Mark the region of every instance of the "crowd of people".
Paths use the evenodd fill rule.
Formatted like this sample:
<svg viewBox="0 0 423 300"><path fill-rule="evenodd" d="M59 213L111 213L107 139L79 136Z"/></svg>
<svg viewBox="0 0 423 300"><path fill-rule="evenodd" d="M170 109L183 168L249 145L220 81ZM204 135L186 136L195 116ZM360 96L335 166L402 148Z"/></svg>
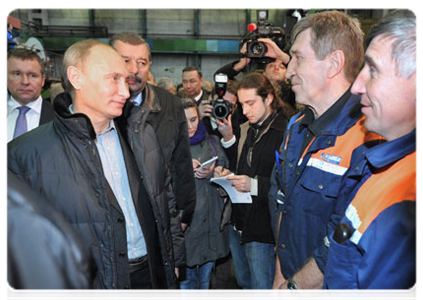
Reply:
<svg viewBox="0 0 423 300"><path fill-rule="evenodd" d="M267 62L261 71L245 72L252 60L244 55L237 61L217 69L215 74L224 74L229 79L221 96L205 84L200 67L188 66L182 70L180 87L170 78L155 79L151 71L152 56L149 44L135 32L116 33L108 44L92 39L75 42L64 54L62 73L62 92L49 101L40 97L45 81L43 63L36 53L21 47L9 50L7 61L8 110L7 118L8 162L8 281L12 287L22 289L226 289L233 268L238 288L246 289L408 289L416 284L416 18L410 10L398 10L390 13L373 26L365 40L358 20L339 11L313 13L301 19L292 29L290 50L285 51L269 38L259 38L267 47ZM227 190L212 182L211 178L225 178L238 193L248 193L251 202L238 204ZM212 101L220 97L227 103L228 114L223 118L215 114Z"/></svg>

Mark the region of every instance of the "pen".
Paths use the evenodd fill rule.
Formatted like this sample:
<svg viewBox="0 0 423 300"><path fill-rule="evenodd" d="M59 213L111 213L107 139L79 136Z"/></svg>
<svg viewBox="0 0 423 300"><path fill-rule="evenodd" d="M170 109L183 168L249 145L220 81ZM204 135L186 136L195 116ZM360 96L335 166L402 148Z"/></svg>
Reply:
<svg viewBox="0 0 423 300"><path fill-rule="evenodd" d="M279 159L279 151L277 150L275 150L276 162L278 166L280 164Z"/></svg>

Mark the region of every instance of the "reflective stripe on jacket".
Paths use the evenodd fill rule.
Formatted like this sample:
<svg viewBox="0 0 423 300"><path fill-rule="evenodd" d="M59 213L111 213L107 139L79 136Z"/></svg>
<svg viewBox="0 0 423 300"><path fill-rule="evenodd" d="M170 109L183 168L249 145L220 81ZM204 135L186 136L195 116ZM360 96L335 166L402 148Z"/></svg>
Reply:
<svg viewBox="0 0 423 300"><path fill-rule="evenodd" d="M416 270L416 244L415 240L416 228L415 212L416 190L416 170L415 131L404 137L372 148L363 155L358 151L354 155L354 167L345 176L342 186L354 184L358 186L339 200L348 201L340 222L351 226L351 237L343 243L337 243L331 234L329 256L325 273L325 288L346 289L381 289L410 288L415 284Z"/></svg>

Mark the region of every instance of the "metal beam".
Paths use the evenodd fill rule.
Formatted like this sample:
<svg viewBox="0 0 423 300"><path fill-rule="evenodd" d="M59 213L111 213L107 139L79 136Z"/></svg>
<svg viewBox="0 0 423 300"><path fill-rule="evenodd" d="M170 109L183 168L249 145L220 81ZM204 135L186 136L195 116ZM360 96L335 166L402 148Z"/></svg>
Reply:
<svg viewBox="0 0 423 300"><path fill-rule="evenodd" d="M93 9L89 9L89 21L90 27L95 27L95 10Z"/></svg>
<svg viewBox="0 0 423 300"><path fill-rule="evenodd" d="M245 15L246 19L246 25L248 26L251 22L251 9L246 9L246 17Z"/></svg>
<svg viewBox="0 0 423 300"><path fill-rule="evenodd" d="M200 33L199 34L200 28L199 30L200 18L200 11L199 9L195 9L194 12L194 37L197 38L199 37Z"/></svg>
<svg viewBox="0 0 423 300"><path fill-rule="evenodd" d="M142 25L142 37L145 38L147 37L147 10L142 8L141 13L142 21L141 19Z"/></svg>
<svg viewBox="0 0 423 300"><path fill-rule="evenodd" d="M199 38L200 32L200 11L199 9L195 9L194 12L194 38L197 39ZM195 66L201 69L201 61L199 53L195 50L194 49L195 61Z"/></svg>

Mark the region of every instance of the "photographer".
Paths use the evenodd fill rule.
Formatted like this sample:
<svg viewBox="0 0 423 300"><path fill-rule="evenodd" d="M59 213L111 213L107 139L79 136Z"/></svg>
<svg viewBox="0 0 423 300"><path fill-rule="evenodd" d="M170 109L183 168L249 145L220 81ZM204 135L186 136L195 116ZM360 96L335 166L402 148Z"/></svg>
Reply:
<svg viewBox="0 0 423 300"><path fill-rule="evenodd" d="M280 48L285 48L285 36L283 30L272 26L266 19L261 19L259 15L258 28L256 24L249 24L250 33L242 40L240 50L241 58L237 61L226 65L217 70L215 74L222 73L227 75L229 79L234 80L237 75L241 72L258 72L262 70L264 74L279 91L279 97L293 109L292 115L297 110L295 102L295 95L291 90L291 86L286 80L285 75L286 71L286 67L290 59L289 55L283 52Z"/></svg>
<svg viewBox="0 0 423 300"><path fill-rule="evenodd" d="M280 83L285 81L286 66L289 62L290 58L289 55L282 51L279 47L275 42L268 38L258 38L257 41L265 44L268 51L264 54L265 60L258 61L258 63L265 64L264 75L273 83ZM241 58L237 61L226 65L217 70L215 74L220 73L226 74L230 80L234 80L237 75L241 72L247 71L247 67L249 67L252 60L253 59L246 54L247 50L247 42L245 42L240 50ZM282 64L280 76L269 76L271 72L271 68L274 67L274 64Z"/></svg>
<svg viewBox="0 0 423 300"><path fill-rule="evenodd" d="M240 132L240 127L242 114L237 108L238 97L237 96L237 83L233 81L229 80L224 88L222 99L225 102L222 102L203 100L199 106L199 112L200 118L205 125L208 133L218 136L229 160L229 169L234 171L236 166L236 147L234 147L235 143L239 138ZM215 110L216 104L219 104L219 110ZM220 116L215 116L216 112Z"/></svg>

